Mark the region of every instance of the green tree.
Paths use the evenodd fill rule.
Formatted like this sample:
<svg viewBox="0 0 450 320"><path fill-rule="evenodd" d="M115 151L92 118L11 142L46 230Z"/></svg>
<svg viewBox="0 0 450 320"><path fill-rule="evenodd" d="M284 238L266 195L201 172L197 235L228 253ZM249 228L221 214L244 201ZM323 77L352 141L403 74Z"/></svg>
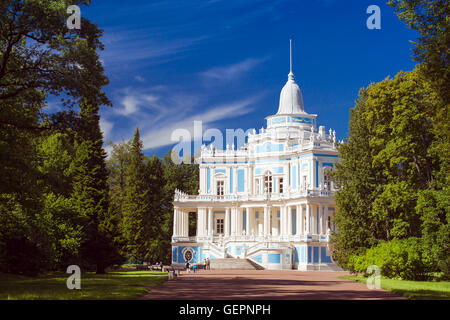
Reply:
<svg viewBox="0 0 450 320"><path fill-rule="evenodd" d="M80 113L82 121L82 130L77 140L74 178L73 187L73 196L77 210L80 214L88 219L84 229L85 235L81 250L83 260L90 264L96 265L96 273L104 273L106 268L113 264L118 263L122 260L114 243L115 234L113 233L115 229L110 215L109 206L106 163L105 162L106 154L103 148L103 141L102 134L100 130L98 110L99 112L99 107L91 103L86 99L80 106Z"/></svg>
<svg viewBox="0 0 450 320"><path fill-rule="evenodd" d="M450 120L449 116L450 102L450 70L449 64L450 42L450 24L448 20L450 13L450 2L443 0L392 0L388 3L395 8L398 16L408 27L419 32L420 36L414 47L414 59L421 63L421 73L424 79L437 94L436 104L429 106L429 114L431 114L433 141L428 153L437 163L434 165L430 189L419 193L417 210L423 221L422 229L428 253L435 258L435 263L448 279L450 275L450 249L448 236L449 232L450 214L449 202L450 192L448 185L450 185Z"/></svg>
<svg viewBox="0 0 450 320"><path fill-rule="evenodd" d="M156 235L152 232L155 228L152 221L154 212L152 211L151 192L147 178L147 171L144 162L143 146L140 137L139 129L137 127L130 148L130 162L127 171L127 175L125 193L122 209L123 218L122 229L123 237L125 240L127 253L137 259L142 260L149 260L149 244Z"/></svg>
<svg viewBox="0 0 450 320"><path fill-rule="evenodd" d="M79 253L78 249L82 241L85 250L88 243L96 243L96 226L103 225L107 219L101 209L96 218L94 214L95 209L108 207L103 200L98 205L90 200L101 198L93 191L102 189L102 175L95 168L101 168L101 142L98 135L89 137L90 126L81 126L82 121L75 110L68 108L61 112L48 116L43 108L51 96L60 96L61 107L81 106L82 99L87 97L93 106L110 103L102 89L108 82L96 51L104 49L100 39L102 32L87 19L83 18L81 30L70 30L66 27L67 7L72 4L88 5L91 1L42 0L38 1L6 0L0 2L0 111L0 210L0 267L9 272L22 272L35 273L53 268L75 258ZM53 130L62 130L71 136L52 135ZM73 146L74 132L78 132L77 147ZM91 257L101 251L101 246L94 247ZM77 172L72 171L71 165L78 165ZM98 127L98 123L94 121L92 125ZM83 181L82 173L87 175ZM98 176L101 181L94 181Z"/></svg>
<svg viewBox="0 0 450 320"><path fill-rule="evenodd" d="M131 142L120 141L122 142L115 144L110 141L109 146L112 148L110 156L106 161L108 172L108 180L110 204L109 209L111 218L116 229L115 234L117 234L115 241L116 244L122 251L126 245L122 232L123 224L123 204L125 196L126 188L127 171L131 160ZM121 252L125 255L126 251Z"/></svg>
<svg viewBox="0 0 450 320"><path fill-rule="evenodd" d="M433 183L433 173L438 170L439 160L429 152L432 147L434 139L433 132L432 113L438 100L434 91L422 78L420 68L408 73L401 72L393 79L388 79L371 85L360 93L360 98L351 113L349 138L339 149L342 159L334 174L335 181L341 188L336 195L337 211L336 220L339 231L334 238L337 260L344 266L349 262L350 255L359 254L381 241L422 236L422 226L421 213L416 210L417 201L421 190L430 189Z"/></svg>
<svg viewBox="0 0 450 320"><path fill-rule="evenodd" d="M374 245L383 234L383 222L373 217L369 209L377 194L377 186L382 179L379 169L372 167L373 158L369 143L371 136L364 117L367 107L368 94L366 89L361 89L355 107L350 111L349 136L345 143L338 146L339 153L342 161L336 164L336 169L333 173L333 178L339 190L335 196L337 208L335 219L338 231L333 237L334 257L339 264L345 267L350 267L348 263L351 255L359 252L363 249Z"/></svg>

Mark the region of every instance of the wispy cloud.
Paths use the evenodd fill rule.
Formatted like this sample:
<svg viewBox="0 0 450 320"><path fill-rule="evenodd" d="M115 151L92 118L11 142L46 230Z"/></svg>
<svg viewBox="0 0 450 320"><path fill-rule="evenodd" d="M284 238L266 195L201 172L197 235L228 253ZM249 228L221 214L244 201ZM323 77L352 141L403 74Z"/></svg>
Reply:
<svg viewBox="0 0 450 320"><path fill-rule="evenodd" d="M119 141L124 137L130 139L135 127L139 126L145 150L176 144L171 139L172 133L178 129L184 129L190 132L193 139L197 139L201 137L194 137L194 121L202 121L203 129L205 130L225 119L236 118L254 111L253 105L261 96L256 96L239 99L226 103L213 105L209 107L205 107L210 104L209 97L204 94L190 94L174 88L158 86L143 89L127 88L117 91L114 100L119 102L120 107L109 111L106 117L108 121L101 122L102 130L109 139ZM115 125L109 121L113 121Z"/></svg>
<svg viewBox="0 0 450 320"><path fill-rule="evenodd" d="M202 77L208 80L230 81L236 79L243 75L244 73L249 71L268 58L255 59L257 58L250 58L235 64L219 67L214 67L201 73Z"/></svg>
<svg viewBox="0 0 450 320"><path fill-rule="evenodd" d="M206 37L202 36L190 38L160 38L148 36L148 30L121 30L109 29L105 31L103 42L106 48L101 54L101 58L105 66L109 69L115 69L125 67L132 67L137 68L142 67L144 62L148 65L161 63L173 60L179 58L180 53L187 52Z"/></svg>
<svg viewBox="0 0 450 320"><path fill-rule="evenodd" d="M145 132L142 137L145 149L151 149L174 144L177 142L172 140L172 133L179 129L184 129L190 132L192 141L201 139L202 138L194 135L194 121L201 121L202 123L203 130L210 128L212 124L218 121L231 118L235 118L249 113L253 111L252 104L256 102L257 98L255 97L246 99L232 102L228 104L219 105L204 113L195 114L187 118L164 122L163 125L153 128Z"/></svg>

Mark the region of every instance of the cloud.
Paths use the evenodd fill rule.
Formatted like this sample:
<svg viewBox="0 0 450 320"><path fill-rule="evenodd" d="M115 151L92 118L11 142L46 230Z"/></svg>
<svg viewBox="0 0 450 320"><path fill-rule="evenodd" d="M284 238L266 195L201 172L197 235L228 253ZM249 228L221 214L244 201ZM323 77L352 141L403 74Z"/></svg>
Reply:
<svg viewBox="0 0 450 320"><path fill-rule="evenodd" d="M164 124L146 131L142 136L144 147L146 149L151 149L175 144L177 141L171 140L172 135L176 130L181 129L189 131L192 141L201 139L201 136L194 136L194 121L202 121L202 129L204 130L210 127L214 123L225 119L238 117L253 111L252 104L258 99L254 97L237 101L227 104L217 106L206 112L195 114L187 118L173 121L164 122Z"/></svg>
<svg viewBox="0 0 450 320"><path fill-rule="evenodd" d="M139 75L136 75L134 78L135 80L142 83L146 81L145 78Z"/></svg>
<svg viewBox="0 0 450 320"><path fill-rule="evenodd" d="M106 116L109 121L102 120L101 127L105 134L111 140L130 139L135 127L139 126L145 150L176 144L171 139L172 133L178 129L184 129L190 132L192 138L194 133L194 121L202 121L203 131L225 119L236 118L254 111L252 106L259 98L259 96L250 97L239 99L226 103L209 106L212 97L203 92L195 94L183 92L180 88L158 86L146 88L125 88L116 91L113 101L118 101L122 108L105 110L106 114L101 117ZM113 125L110 121L115 121L114 131L112 131ZM201 136L193 138L200 139Z"/></svg>
<svg viewBox="0 0 450 320"><path fill-rule="evenodd" d="M105 31L103 42L105 46L105 50L101 52L101 59L109 69L120 69L124 67L128 67L141 68L144 62L149 65L154 64L158 64L179 58L181 53L191 50L194 46L207 37L202 36L187 38L175 38L177 37L166 38L148 37L148 30L141 30L137 29L131 30L121 30L109 29Z"/></svg>
<svg viewBox="0 0 450 320"><path fill-rule="evenodd" d="M108 121L103 118L101 118L100 121L100 128L103 133L103 134L105 138L109 136L114 125L113 122Z"/></svg>
<svg viewBox="0 0 450 320"><path fill-rule="evenodd" d="M236 64L220 67L215 67L201 73L201 76L207 80L231 81L236 79L243 75L244 73L249 71L267 59L267 58L260 59L250 58Z"/></svg>

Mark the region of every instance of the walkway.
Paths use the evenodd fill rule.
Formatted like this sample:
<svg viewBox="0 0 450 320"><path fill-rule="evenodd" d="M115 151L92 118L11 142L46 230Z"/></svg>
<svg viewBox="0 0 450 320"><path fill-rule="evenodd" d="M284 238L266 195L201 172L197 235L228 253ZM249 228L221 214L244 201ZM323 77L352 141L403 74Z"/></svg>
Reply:
<svg viewBox="0 0 450 320"><path fill-rule="evenodd" d="M173 300L177 299L188 300L210 300L267 299L272 300L285 299L289 300L326 299L406 299L382 290L371 290L364 284L342 279L338 276L349 274L345 272L313 272L258 270L201 270L196 274L183 272L176 280L168 281L162 285L150 288L150 292L141 299L154 299Z"/></svg>

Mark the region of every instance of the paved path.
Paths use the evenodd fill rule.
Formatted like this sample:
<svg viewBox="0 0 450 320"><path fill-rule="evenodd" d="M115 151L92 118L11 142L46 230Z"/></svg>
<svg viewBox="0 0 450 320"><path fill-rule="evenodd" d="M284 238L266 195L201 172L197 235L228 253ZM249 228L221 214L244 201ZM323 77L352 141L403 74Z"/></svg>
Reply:
<svg viewBox="0 0 450 320"><path fill-rule="evenodd" d="M196 274L187 274L183 272L176 280L168 281L162 285L150 288L150 292L141 299L154 299L173 300L177 299L188 300L226 300L249 299L267 299L271 300L284 299L290 300L325 299L406 299L382 290L371 290L364 284L342 279L338 276L349 274L345 272L311 272L289 271L254 270L201 270Z"/></svg>

